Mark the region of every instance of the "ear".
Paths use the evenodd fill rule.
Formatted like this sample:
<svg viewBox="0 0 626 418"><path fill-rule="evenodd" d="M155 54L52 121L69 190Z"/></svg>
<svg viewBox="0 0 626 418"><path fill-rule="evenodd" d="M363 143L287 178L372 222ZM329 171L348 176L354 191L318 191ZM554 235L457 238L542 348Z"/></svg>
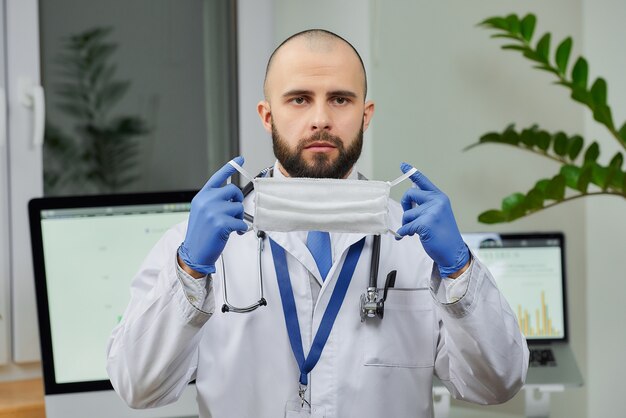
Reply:
<svg viewBox="0 0 626 418"><path fill-rule="evenodd" d="M267 100L262 100L264 101L259 102L257 106L257 111L261 120L262 124L266 131L271 134L272 130L272 118L270 105Z"/></svg>
<svg viewBox="0 0 626 418"><path fill-rule="evenodd" d="M369 125L374 113L375 107L375 105L373 101L367 101L364 106L363 117L363 131L366 131Z"/></svg>

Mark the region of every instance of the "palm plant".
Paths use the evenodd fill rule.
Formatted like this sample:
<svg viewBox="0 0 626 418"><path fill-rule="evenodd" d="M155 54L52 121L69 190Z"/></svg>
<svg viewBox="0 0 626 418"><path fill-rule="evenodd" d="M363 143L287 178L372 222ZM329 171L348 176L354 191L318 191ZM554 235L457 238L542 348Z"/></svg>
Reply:
<svg viewBox="0 0 626 418"><path fill-rule="evenodd" d="M480 214L478 220L486 224L508 222L577 198L595 195L612 195L626 198L626 174L622 168L623 152L617 152L606 165L599 163L600 147L596 141L587 146L583 137L577 134L569 135L564 132L549 132L535 125L522 129L516 129L515 124L510 124L502 132L490 132L482 136L477 143L468 146L466 150L485 144L503 144L544 157L560 165L560 169L552 178L539 179L527 193L514 193L503 199L500 209L491 209ZM536 22L536 15L528 14L522 18L513 14L504 17L491 17L478 24L496 32L491 38L505 38L508 42L500 48L519 52L526 58L535 63L534 68L551 73L555 78L555 84L563 86L570 91L571 98L591 110L595 121L603 125L622 148L626 149L626 121L619 129L613 119L611 109L607 102L607 82L602 78L598 78L590 85L588 61L580 56L569 70L568 66L573 42L571 36L560 42L551 58L551 33L546 33L533 45L533 38Z"/></svg>
<svg viewBox="0 0 626 418"><path fill-rule="evenodd" d="M58 59L62 81L56 84L54 89L59 98L57 106L73 122L75 136L69 135L55 125L48 123L45 131L44 162L44 186L46 195L62 194L115 193L135 182L139 177L136 170L139 153L139 144L137 137L149 132L145 122L137 116L110 116L114 106L124 97L130 86L130 82L115 80L116 65L109 63L110 57L118 46L105 40L112 28L96 28L68 37L64 43L64 48Z"/></svg>

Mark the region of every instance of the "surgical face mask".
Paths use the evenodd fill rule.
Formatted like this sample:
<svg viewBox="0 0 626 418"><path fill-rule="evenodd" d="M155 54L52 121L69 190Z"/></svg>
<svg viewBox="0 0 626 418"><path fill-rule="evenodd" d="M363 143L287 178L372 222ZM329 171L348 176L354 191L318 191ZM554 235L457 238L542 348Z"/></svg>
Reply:
<svg viewBox="0 0 626 418"><path fill-rule="evenodd" d="M254 178L236 162L230 160L230 164L253 183L255 192L255 211L252 225L255 230L285 232L314 230L332 232L378 234L389 232L396 234L389 227L388 205L390 189L404 180L418 170L415 168L391 182L362 180L337 179L297 178L280 179L269 177L260 177Z"/></svg>

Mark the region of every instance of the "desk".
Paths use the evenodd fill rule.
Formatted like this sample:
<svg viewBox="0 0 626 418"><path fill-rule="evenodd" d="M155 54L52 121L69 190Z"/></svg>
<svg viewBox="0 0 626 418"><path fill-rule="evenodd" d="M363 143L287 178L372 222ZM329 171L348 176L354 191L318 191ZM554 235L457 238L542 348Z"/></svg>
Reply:
<svg viewBox="0 0 626 418"><path fill-rule="evenodd" d="M4 382L0 383L0 418L45 418L45 406L44 399L43 384L41 379L32 379L30 380Z"/></svg>

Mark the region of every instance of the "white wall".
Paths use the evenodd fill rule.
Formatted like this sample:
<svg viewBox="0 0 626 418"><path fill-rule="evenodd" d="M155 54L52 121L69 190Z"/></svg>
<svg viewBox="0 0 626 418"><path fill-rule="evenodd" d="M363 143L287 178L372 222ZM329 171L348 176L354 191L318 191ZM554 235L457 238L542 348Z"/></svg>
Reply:
<svg viewBox="0 0 626 418"><path fill-rule="evenodd" d="M263 99L263 84L265 68L268 59L275 46L273 26L274 18L274 9L273 0L239 0L237 6L238 47L239 109L239 124L240 154L246 159L245 166L247 171L255 175L262 169L274 163L271 138L263 128L256 110L257 103Z"/></svg>
<svg viewBox="0 0 626 418"><path fill-rule="evenodd" d="M587 200L586 231L588 330L588 417L613 417L624 414L623 399L621 395L626 368L624 358L626 343L626 333L624 329L624 296L626 292L626 275L623 261L626 254L626 201L618 197L607 196ZM590 63L590 75L594 77L601 76L607 80L609 95L608 99L613 111L613 117L619 129L626 119L626 80L623 75L626 68L626 55L624 51L623 23L626 19L626 2L615 0L585 0L583 4L584 51ZM624 151L603 127L592 120L589 112L585 112L585 133L588 138L597 138L601 145L601 160L606 163L619 150Z"/></svg>

